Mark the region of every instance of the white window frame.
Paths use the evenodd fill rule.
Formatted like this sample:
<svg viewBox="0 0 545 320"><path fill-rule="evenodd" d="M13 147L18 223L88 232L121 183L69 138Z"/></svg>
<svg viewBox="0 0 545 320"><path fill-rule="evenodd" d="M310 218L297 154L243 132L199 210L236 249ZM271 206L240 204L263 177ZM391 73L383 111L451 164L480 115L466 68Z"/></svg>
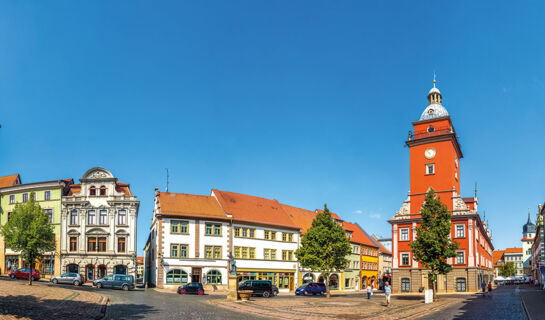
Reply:
<svg viewBox="0 0 545 320"><path fill-rule="evenodd" d="M466 234L465 229L465 225L463 224L455 224L455 238L463 238L467 237L464 235ZM463 235L461 236L458 235L458 227L462 227L462 231Z"/></svg>
<svg viewBox="0 0 545 320"><path fill-rule="evenodd" d="M465 264L466 260L465 262L465 251L458 251L456 252L455 263L457 265L461 265ZM463 261L461 264L459 261L460 255L459 257L460 252L462 255Z"/></svg>
<svg viewBox="0 0 545 320"><path fill-rule="evenodd" d="M435 168L435 163L427 163L426 166L426 175L434 175L436 173ZM431 171L430 173L430 169L431 167Z"/></svg>
<svg viewBox="0 0 545 320"><path fill-rule="evenodd" d="M403 266L410 266L411 264L410 253L408 252L401 252L400 255L400 265ZM406 264L403 263L403 259L405 255L408 257L408 263Z"/></svg>
<svg viewBox="0 0 545 320"><path fill-rule="evenodd" d="M400 231L399 237L400 241L410 241L410 232L409 228L400 228L400 229L399 233ZM403 232L405 230L407 231L406 236L407 234L407 238L405 240L403 236L404 235Z"/></svg>

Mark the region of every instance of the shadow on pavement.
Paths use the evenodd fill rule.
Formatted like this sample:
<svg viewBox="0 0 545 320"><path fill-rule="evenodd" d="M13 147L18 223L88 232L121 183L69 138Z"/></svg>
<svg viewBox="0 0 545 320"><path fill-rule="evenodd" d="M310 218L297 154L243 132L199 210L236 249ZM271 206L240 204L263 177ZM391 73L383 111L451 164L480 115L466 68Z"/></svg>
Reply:
<svg viewBox="0 0 545 320"><path fill-rule="evenodd" d="M0 317L5 316L11 316L17 318L40 319L93 319L101 315L101 311L105 311L100 304L79 301L56 299L45 299L41 300L31 295L12 295L3 297L0 301ZM156 312L153 308L145 305L124 305L123 315L128 318L135 319L141 318Z"/></svg>

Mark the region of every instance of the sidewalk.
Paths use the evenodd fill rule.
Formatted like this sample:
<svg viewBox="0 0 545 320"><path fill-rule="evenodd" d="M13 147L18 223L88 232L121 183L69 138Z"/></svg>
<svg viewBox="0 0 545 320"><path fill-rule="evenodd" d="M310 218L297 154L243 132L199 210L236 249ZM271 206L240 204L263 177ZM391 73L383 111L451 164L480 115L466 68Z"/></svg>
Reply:
<svg viewBox="0 0 545 320"><path fill-rule="evenodd" d="M533 287L522 291L519 293L522 303L527 315L529 320L536 320L545 319L545 312L543 308L543 304L545 300L545 291L540 288Z"/></svg>
<svg viewBox="0 0 545 320"><path fill-rule="evenodd" d="M63 287L50 285L36 284L29 286L26 281L18 280L2 280L0 282L0 318L5 319L81 319L99 319L103 317L108 302L108 298L99 294L82 290L73 290Z"/></svg>

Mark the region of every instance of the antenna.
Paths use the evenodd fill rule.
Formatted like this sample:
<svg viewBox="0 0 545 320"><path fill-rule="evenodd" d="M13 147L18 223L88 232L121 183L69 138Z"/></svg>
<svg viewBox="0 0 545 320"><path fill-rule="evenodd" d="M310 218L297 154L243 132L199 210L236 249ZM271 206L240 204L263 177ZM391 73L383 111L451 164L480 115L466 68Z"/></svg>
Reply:
<svg viewBox="0 0 545 320"><path fill-rule="evenodd" d="M169 182L169 170L170 169L166 168L166 192L168 192Z"/></svg>
<svg viewBox="0 0 545 320"><path fill-rule="evenodd" d="M477 182L475 182L475 191L474 189L475 194L475 198L477 198L477 189L478 191L477 186Z"/></svg>

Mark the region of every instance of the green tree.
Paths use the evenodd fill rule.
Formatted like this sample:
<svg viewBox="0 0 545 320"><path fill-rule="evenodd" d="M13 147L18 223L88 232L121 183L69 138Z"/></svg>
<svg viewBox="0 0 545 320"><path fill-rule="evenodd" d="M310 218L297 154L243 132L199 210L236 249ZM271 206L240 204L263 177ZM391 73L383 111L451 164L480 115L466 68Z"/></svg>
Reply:
<svg viewBox="0 0 545 320"><path fill-rule="evenodd" d="M52 227L48 222L48 217L35 200L31 192L30 200L23 204L17 204L14 210L10 215L7 223L0 228L0 233L4 238L6 246L15 251L20 253L24 261L26 261L30 267L31 271L34 270L34 265L37 259L41 257L46 252L55 250L55 235ZM32 285L32 271L29 274L29 285Z"/></svg>
<svg viewBox="0 0 545 320"><path fill-rule="evenodd" d="M421 214L422 220L420 225L417 229L417 238L410 244L414 258L429 270L428 277L428 282L433 288L434 300L436 299L437 283L437 276L440 274L445 275L452 270L452 265L448 264L447 259L456 256L456 250L459 244L450 240L451 228L451 214L446 206L440 200L431 188L426 195L424 204L421 209Z"/></svg>
<svg viewBox="0 0 545 320"><path fill-rule="evenodd" d="M516 273L516 271L515 266L513 262L507 262L501 267L500 271L500 275L504 277L514 276Z"/></svg>
<svg viewBox="0 0 545 320"><path fill-rule="evenodd" d="M312 223L312 225L302 237L300 247L296 250L295 254L302 267L321 272L325 281L327 298L331 298L329 287L329 278L332 272L336 270L341 270L347 267L349 262L347 258L351 251L349 241L343 228L332 219L331 214L326 205L324 205L324 211L317 214Z"/></svg>

